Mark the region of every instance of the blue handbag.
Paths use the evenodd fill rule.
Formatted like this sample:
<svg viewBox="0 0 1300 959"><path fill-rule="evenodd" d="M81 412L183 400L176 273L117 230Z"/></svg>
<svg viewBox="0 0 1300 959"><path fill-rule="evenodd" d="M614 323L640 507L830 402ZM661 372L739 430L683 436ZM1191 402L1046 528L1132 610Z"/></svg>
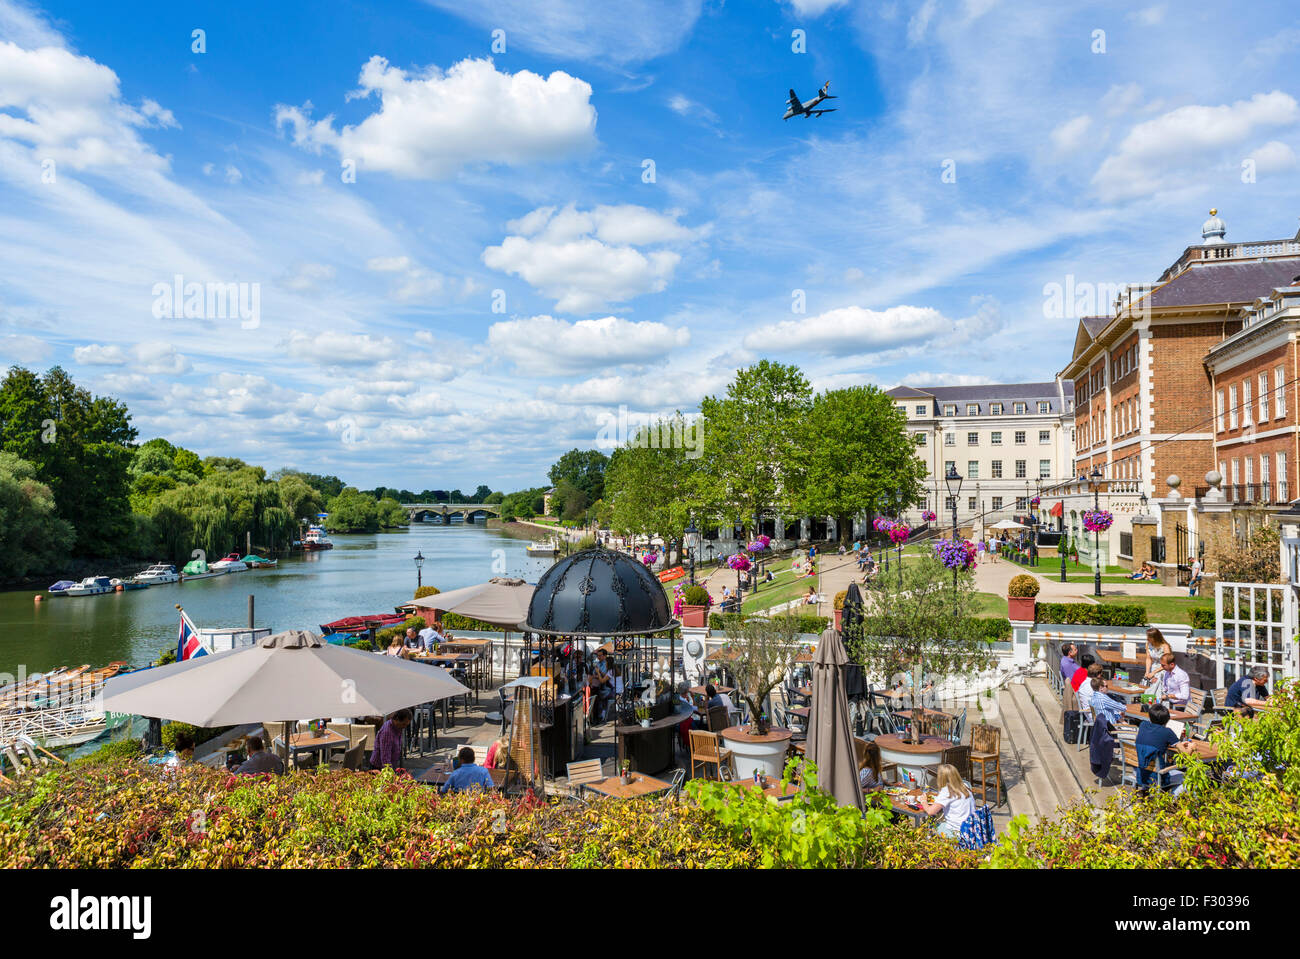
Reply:
<svg viewBox="0 0 1300 959"><path fill-rule="evenodd" d="M973 849L977 850L994 841L995 837L995 831L990 808L986 805L978 808L961 824L959 847L963 849Z"/></svg>

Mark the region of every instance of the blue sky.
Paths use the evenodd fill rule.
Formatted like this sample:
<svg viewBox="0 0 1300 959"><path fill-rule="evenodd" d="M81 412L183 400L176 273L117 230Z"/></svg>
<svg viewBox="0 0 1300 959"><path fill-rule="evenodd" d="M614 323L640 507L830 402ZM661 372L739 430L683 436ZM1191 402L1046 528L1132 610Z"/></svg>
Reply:
<svg viewBox="0 0 1300 959"><path fill-rule="evenodd" d="M93 389L126 400L144 439L159 434L201 452L338 474L359 485L515 488L544 481L545 469L564 449L593 446L606 417L697 409L701 396L722 390L736 368L764 357L800 364L817 387L1050 379L1067 361L1077 317L1047 316L1045 285L1148 282L1193 242L1210 205L1219 208L1231 240L1287 238L1297 232L1300 112L1293 80L1300 30L1286 4L1253 3L1248 16L1215 6L1092 4L1086 11L1008 2L905 3L508 0L287 4L135 3L128 16L104 4L0 1L0 363L66 367ZM159 308L159 289L182 284L241 285L247 317ZM788 87L807 99L828 79L838 113L782 122Z"/></svg>

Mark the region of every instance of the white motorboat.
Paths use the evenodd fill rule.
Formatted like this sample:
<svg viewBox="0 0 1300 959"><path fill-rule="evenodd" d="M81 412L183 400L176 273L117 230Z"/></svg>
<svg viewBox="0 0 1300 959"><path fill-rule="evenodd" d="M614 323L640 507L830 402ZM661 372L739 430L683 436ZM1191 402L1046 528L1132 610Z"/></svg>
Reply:
<svg viewBox="0 0 1300 959"><path fill-rule="evenodd" d="M548 543L533 543L526 547L526 551L530 556L547 557L557 556L558 552L558 545L553 541Z"/></svg>
<svg viewBox="0 0 1300 959"><path fill-rule="evenodd" d="M175 566L170 564L156 564L133 576L134 582L152 585L175 583L180 581L180 575Z"/></svg>
<svg viewBox="0 0 1300 959"><path fill-rule="evenodd" d="M328 538L325 531L321 526L310 526L301 543L302 549L308 551L333 549L333 544Z"/></svg>
<svg viewBox="0 0 1300 959"><path fill-rule="evenodd" d="M85 578L77 584L62 591L63 596L88 596L114 592L115 588L110 579L104 576Z"/></svg>
<svg viewBox="0 0 1300 959"><path fill-rule="evenodd" d="M243 562L238 553L232 553L222 559L210 564L208 568L212 571L231 573L235 572L246 571L249 567Z"/></svg>

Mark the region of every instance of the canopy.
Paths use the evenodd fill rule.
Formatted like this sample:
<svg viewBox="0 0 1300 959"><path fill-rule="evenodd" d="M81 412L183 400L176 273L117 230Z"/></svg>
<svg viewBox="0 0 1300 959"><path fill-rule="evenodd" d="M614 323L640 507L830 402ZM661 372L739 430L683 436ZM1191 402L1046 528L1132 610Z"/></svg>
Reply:
<svg viewBox="0 0 1300 959"><path fill-rule="evenodd" d="M535 587L518 578L495 577L484 583L420 598L403 605L453 613L509 629L519 628L525 620Z"/></svg>
<svg viewBox="0 0 1300 959"><path fill-rule="evenodd" d="M1049 513L1051 516L1059 518L1063 516L1063 501L1059 501L1050 509Z"/></svg>
<svg viewBox="0 0 1300 959"><path fill-rule="evenodd" d="M1025 529L1028 527L1013 520L1006 519L990 527L993 530L1002 530Z"/></svg>
<svg viewBox="0 0 1300 959"><path fill-rule="evenodd" d="M103 708L107 711L176 720L207 727L337 716L385 715L402 708L455 696L469 691L439 667L327 644L317 635L300 629L266 636L257 644L111 678L104 687Z"/></svg>
<svg viewBox="0 0 1300 959"><path fill-rule="evenodd" d="M840 805L863 809L863 797L858 773L856 752L849 717L844 672L849 663L848 656L838 635L832 628L822 634L814 655L812 667L812 693L806 750L806 758L816 765L818 788L832 794Z"/></svg>

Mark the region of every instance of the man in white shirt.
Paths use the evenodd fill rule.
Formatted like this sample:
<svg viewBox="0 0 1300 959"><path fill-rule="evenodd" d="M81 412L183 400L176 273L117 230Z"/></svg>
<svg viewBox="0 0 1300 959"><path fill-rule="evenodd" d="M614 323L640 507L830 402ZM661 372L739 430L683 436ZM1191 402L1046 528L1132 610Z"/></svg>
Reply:
<svg viewBox="0 0 1300 959"><path fill-rule="evenodd" d="M1175 703L1182 704L1188 702L1190 691L1190 682L1188 674L1182 669L1176 665L1175 653L1167 652L1160 658L1162 673L1157 679L1157 698L1166 698Z"/></svg>

